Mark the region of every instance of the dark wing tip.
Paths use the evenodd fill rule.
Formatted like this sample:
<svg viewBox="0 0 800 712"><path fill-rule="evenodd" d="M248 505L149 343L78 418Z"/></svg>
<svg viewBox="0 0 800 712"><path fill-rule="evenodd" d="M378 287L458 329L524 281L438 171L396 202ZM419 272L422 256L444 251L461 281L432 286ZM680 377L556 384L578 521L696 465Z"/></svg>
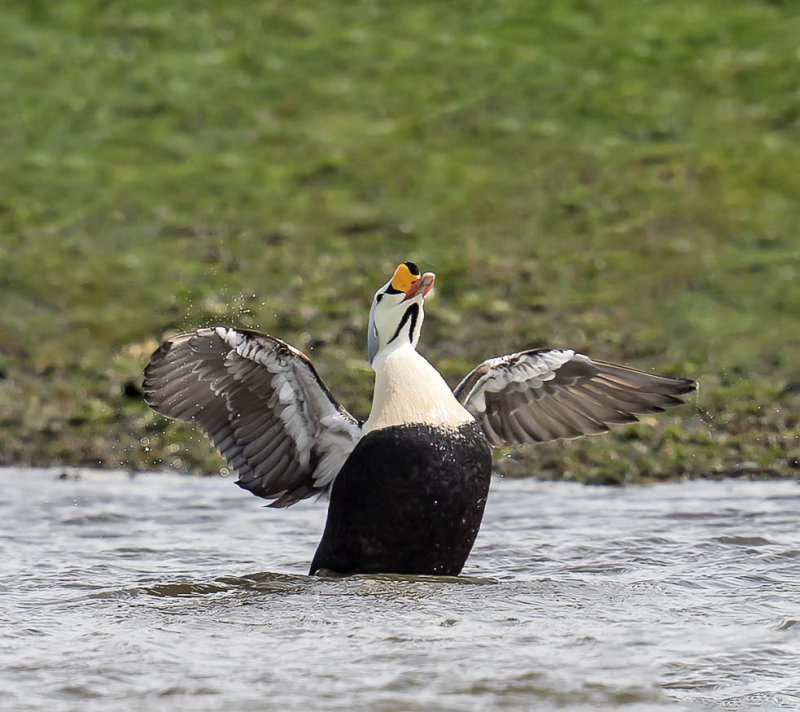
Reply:
<svg viewBox="0 0 800 712"><path fill-rule="evenodd" d="M325 490L314 486L313 479L309 476L295 487L278 491L271 491L263 486L261 478L246 480L239 478L234 482L237 486L261 497L274 500L265 506L272 508L286 508L304 499L308 498Z"/></svg>
<svg viewBox="0 0 800 712"><path fill-rule="evenodd" d="M175 344L173 339L167 339L152 353L143 373L144 377L141 385L144 396L145 403L157 410L159 402L157 398L157 388L153 381L156 376L156 370L161 367Z"/></svg>
<svg viewBox="0 0 800 712"><path fill-rule="evenodd" d="M681 405L685 401L680 397L697 390L698 386L697 382L691 379L683 378L662 377L667 381L666 387L660 393L671 401L669 405Z"/></svg>
<svg viewBox="0 0 800 712"><path fill-rule="evenodd" d="M683 378L674 378L675 383L676 393L681 394L689 393L698 389L698 384L695 380L691 379Z"/></svg>
<svg viewBox="0 0 800 712"><path fill-rule="evenodd" d="M148 369L158 365L167 355L174 345L174 339L167 339L153 352L149 360Z"/></svg>

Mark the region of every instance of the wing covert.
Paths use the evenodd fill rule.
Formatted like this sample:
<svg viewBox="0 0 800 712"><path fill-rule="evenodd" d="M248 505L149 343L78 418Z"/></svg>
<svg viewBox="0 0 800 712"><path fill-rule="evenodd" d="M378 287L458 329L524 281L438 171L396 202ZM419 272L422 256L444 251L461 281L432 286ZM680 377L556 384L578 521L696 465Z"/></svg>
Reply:
<svg viewBox="0 0 800 712"><path fill-rule="evenodd" d="M595 360L569 349L535 349L487 360L466 376L454 391L457 398L481 425L488 440L494 446L527 444L604 432L613 424L636 421L638 414L656 413L683 402L678 396L695 389L697 385L692 380L659 376L623 366Z"/></svg>
<svg viewBox="0 0 800 712"><path fill-rule="evenodd" d="M160 414L183 421L197 423L239 477L236 484L259 496L274 500L269 506L285 507L314 494L327 491L360 436L360 425L334 398L304 354L281 340L255 331L216 327L180 333L164 342L153 354L146 369L143 386L146 402Z"/></svg>

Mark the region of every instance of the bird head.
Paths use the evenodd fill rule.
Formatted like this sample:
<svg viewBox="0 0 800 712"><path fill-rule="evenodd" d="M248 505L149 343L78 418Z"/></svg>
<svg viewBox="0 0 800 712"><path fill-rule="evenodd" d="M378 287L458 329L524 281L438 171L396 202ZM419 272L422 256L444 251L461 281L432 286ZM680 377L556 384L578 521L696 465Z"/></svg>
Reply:
<svg viewBox="0 0 800 712"><path fill-rule="evenodd" d="M373 363L377 354L384 349L409 343L416 347L419 337L423 320L423 302L433 287L435 276L431 271L421 275L418 266L412 262L404 262L396 268L391 279L378 289L374 297L370 311L368 329L368 347L370 362Z"/></svg>

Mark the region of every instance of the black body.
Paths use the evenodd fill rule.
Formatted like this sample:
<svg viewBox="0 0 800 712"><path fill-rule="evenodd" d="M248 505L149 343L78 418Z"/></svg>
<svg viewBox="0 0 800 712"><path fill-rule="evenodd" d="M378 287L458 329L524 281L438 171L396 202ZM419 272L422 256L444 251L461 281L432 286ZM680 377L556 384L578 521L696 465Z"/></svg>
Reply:
<svg viewBox="0 0 800 712"><path fill-rule="evenodd" d="M391 427L367 433L357 444L343 466L332 487L326 527L311 566L311 575L323 568L340 573L377 573L458 575L471 551L481 523L491 476L490 446L476 424L471 423L454 430L416 424Z"/></svg>

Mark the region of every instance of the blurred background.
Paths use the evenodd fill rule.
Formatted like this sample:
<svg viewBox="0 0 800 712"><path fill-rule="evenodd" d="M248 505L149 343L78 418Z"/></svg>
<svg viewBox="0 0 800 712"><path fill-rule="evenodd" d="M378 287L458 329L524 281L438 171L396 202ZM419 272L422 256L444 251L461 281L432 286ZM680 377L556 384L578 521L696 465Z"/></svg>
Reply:
<svg viewBox="0 0 800 712"><path fill-rule="evenodd" d="M421 350L452 384L486 357L535 346L572 347L597 358L700 380L700 393L674 412L617 429L611 435L499 454L496 467L504 473L608 483L705 475L796 476L800 473L800 236L800 14L794 2L721 0L620 3L607 1L378 2L230 3L218 1L8 0L0 24L0 463L218 472L224 464L195 429L157 417L142 402L140 372L166 333L219 323L258 328L288 341L309 354L338 399L359 418L368 415L373 379L366 357L365 324L372 295L398 262L410 259L437 273L437 292L427 309Z"/></svg>

